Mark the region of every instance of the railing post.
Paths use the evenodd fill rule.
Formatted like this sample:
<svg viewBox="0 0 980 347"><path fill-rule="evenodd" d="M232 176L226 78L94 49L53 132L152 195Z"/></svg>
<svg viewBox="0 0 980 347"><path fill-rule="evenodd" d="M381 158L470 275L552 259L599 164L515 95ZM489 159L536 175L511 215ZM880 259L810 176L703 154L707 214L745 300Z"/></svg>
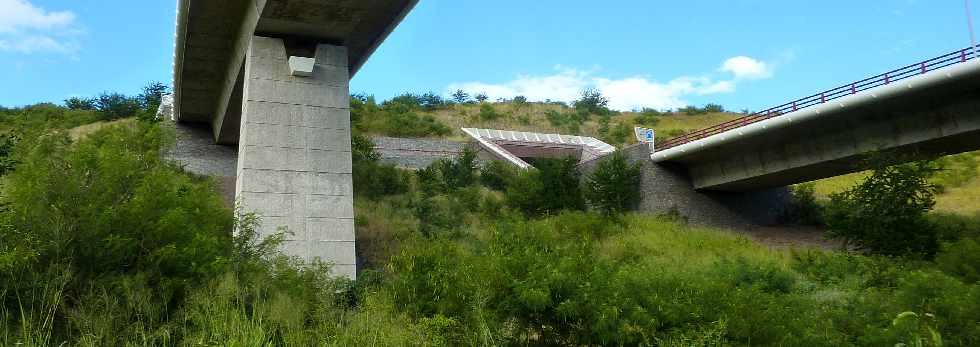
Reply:
<svg viewBox="0 0 980 347"><path fill-rule="evenodd" d="M851 93L852 94L856 94L856 83L852 83L850 87Z"/></svg>
<svg viewBox="0 0 980 347"><path fill-rule="evenodd" d="M926 64L927 63L923 62L921 64L921 74L925 74L927 71Z"/></svg>
<svg viewBox="0 0 980 347"><path fill-rule="evenodd" d="M826 101L825 94L823 93L820 94L821 102L821 103L825 103Z"/></svg>
<svg viewBox="0 0 980 347"><path fill-rule="evenodd" d="M797 101L794 101L793 104L793 110L794 112L797 111Z"/></svg>
<svg viewBox="0 0 980 347"><path fill-rule="evenodd" d="M965 62L966 60L966 49L962 50L961 50L960 54L961 62Z"/></svg>
<svg viewBox="0 0 980 347"><path fill-rule="evenodd" d="M890 83L890 78L888 73L887 73L884 75L885 79L884 81L886 85Z"/></svg>

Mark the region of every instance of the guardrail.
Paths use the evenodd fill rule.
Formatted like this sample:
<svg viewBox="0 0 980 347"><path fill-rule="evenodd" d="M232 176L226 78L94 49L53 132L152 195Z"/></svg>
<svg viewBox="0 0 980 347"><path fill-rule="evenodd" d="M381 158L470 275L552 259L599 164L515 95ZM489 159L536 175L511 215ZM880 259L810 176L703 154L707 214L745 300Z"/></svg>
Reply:
<svg viewBox="0 0 980 347"><path fill-rule="evenodd" d="M669 139L656 146L657 150L667 149L761 121L821 104L846 96L888 84L977 58L973 46L960 50L881 74L796 100L707 128Z"/></svg>

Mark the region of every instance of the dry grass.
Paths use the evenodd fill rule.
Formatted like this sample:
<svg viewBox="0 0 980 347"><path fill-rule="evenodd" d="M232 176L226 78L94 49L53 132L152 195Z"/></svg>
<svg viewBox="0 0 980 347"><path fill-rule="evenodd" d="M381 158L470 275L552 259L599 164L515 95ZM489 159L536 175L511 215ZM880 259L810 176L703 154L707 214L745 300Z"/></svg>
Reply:
<svg viewBox="0 0 980 347"><path fill-rule="evenodd" d="M69 134L72 139L76 141L93 133L105 127L114 125L127 124L131 124L137 120L134 118L125 118L112 121L105 121L83 125L69 130Z"/></svg>
<svg viewBox="0 0 980 347"><path fill-rule="evenodd" d="M578 133L571 134L565 129L551 125L545 114L551 110L566 113L575 112L571 108L554 104L530 103L520 106L508 103L493 103L494 110L502 116L498 120L488 121L480 119L480 105L475 104L457 105L450 108L434 111L431 115L448 126L452 129L451 139L458 140L465 140L465 135L458 129L466 127L500 129L546 133L556 133L597 137L599 126L598 117L594 116L582 125ZM674 113L659 118L659 123L652 127L662 139L670 135L697 130L737 118L742 115L730 113L715 113L693 116ZM635 125L636 112L623 112L611 118L611 125L626 124L631 127ZM629 143L636 142L631 137Z"/></svg>

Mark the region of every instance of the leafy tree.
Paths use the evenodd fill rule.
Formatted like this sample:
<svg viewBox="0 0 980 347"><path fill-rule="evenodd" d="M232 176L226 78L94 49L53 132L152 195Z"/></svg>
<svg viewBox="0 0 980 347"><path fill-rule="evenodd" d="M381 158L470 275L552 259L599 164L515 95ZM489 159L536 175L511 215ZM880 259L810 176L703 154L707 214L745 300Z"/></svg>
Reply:
<svg viewBox="0 0 980 347"><path fill-rule="evenodd" d="M703 108L704 113L720 113L725 112L725 108L721 105L720 104L708 103L710 104L706 104Z"/></svg>
<svg viewBox="0 0 980 347"><path fill-rule="evenodd" d="M826 222L829 229L828 234L832 237L841 239L850 244L875 253L894 256L913 255L931 256L939 249L936 227L925 217L935 204L934 196L937 188L928 180L937 170L934 161L913 161L905 164L891 165L897 160L876 155L869 162L873 170L871 175L858 185L844 192L831 195L831 202L826 211Z"/></svg>
<svg viewBox="0 0 980 347"><path fill-rule="evenodd" d="M65 106L70 110L96 110L96 99L86 98L73 97L65 100Z"/></svg>
<svg viewBox="0 0 980 347"><path fill-rule="evenodd" d="M480 93L475 95L475 99L479 102L482 103L487 101L488 100L488 96L484 93Z"/></svg>
<svg viewBox="0 0 980 347"><path fill-rule="evenodd" d="M112 120L135 116L142 110L142 106L138 100L131 98L119 93L111 93L105 92L96 98L96 108L105 120Z"/></svg>
<svg viewBox="0 0 980 347"><path fill-rule="evenodd" d="M583 111L589 114L602 115L606 115L610 113L608 106L609 101L598 89L588 89L582 92L581 98L573 102L573 107L577 110Z"/></svg>
<svg viewBox="0 0 980 347"><path fill-rule="evenodd" d="M616 152L610 157L599 162L594 172L590 175L586 184L585 195L591 206L606 215L611 215L633 209L639 204L641 196L640 190L642 165L638 163L630 164L624 153Z"/></svg>
<svg viewBox="0 0 980 347"><path fill-rule="evenodd" d="M517 109L522 108L526 106L528 102L527 98L525 96L519 95L513 98L512 102Z"/></svg>
<svg viewBox="0 0 980 347"><path fill-rule="evenodd" d="M160 82L151 82L143 88L142 92L137 98L138 102L146 112L155 114L162 101L162 97L169 92L170 88L167 85Z"/></svg>
<svg viewBox="0 0 980 347"><path fill-rule="evenodd" d="M468 102L470 95L461 89L460 89L451 94L452 98L456 103L461 104Z"/></svg>

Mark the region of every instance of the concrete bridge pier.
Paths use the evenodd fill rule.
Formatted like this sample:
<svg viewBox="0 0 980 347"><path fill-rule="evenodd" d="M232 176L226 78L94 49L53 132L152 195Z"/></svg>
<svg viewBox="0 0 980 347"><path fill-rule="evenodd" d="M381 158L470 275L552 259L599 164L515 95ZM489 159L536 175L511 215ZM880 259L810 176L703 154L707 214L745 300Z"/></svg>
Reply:
<svg viewBox="0 0 980 347"><path fill-rule="evenodd" d="M290 47L290 52L313 52L313 57L299 57L301 61L313 58L313 73L294 73L290 67L290 57L283 39L253 36L245 59L242 110L240 125L236 194L246 211L256 211L262 215L261 236L272 235L282 226L289 230L282 251L309 261L316 259L334 263L333 274L356 278L356 268L349 99L349 78L348 55L346 47L321 44L305 47Z"/></svg>

